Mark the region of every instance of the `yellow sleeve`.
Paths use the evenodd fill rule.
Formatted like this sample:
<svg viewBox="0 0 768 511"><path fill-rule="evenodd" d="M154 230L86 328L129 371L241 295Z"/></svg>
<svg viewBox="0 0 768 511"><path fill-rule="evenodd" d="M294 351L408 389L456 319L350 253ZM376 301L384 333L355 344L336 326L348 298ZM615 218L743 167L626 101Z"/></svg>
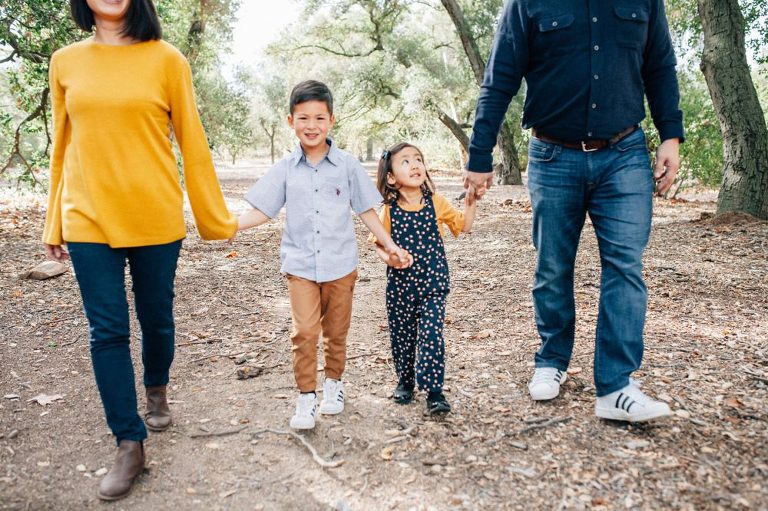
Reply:
<svg viewBox="0 0 768 511"><path fill-rule="evenodd" d="M191 69L185 58L179 54L176 64L176 76L171 76L170 115L174 133L182 154L185 183L196 224L201 237L206 240L227 239L235 235L237 228L237 219L228 210L218 181L207 141L197 109L193 87Z"/></svg>
<svg viewBox="0 0 768 511"><path fill-rule="evenodd" d="M454 236L454 237L458 237L465 225L464 213L451 206L450 202L447 199L440 195L434 194L433 199L438 225L442 224L448 227ZM439 230L442 234L442 229Z"/></svg>
<svg viewBox="0 0 768 511"><path fill-rule="evenodd" d="M385 203L379 213L379 218L385 229L387 233L391 235L390 205ZM368 238L368 241L374 244L378 241L375 236L371 233Z"/></svg>
<svg viewBox="0 0 768 511"><path fill-rule="evenodd" d="M62 232L62 220L61 201L63 185L62 177L64 157L71 133L65 103L64 91L59 82L57 70L57 55L54 53L49 64L49 87L52 105L53 121L53 144L50 165L50 178L48 204L42 242L53 245L60 245L64 243Z"/></svg>

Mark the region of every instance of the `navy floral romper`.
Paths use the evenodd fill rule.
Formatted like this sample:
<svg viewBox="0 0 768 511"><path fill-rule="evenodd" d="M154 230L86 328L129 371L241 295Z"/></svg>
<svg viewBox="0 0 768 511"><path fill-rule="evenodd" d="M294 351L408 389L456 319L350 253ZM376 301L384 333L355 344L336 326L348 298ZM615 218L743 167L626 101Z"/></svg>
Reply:
<svg viewBox="0 0 768 511"><path fill-rule="evenodd" d="M449 273L443 241L440 234L433 199L429 193L423 196L424 207L418 211L407 211L398 206L396 200L390 203L391 237L395 243L412 254L414 261L412 266L402 270L388 267L386 301L392 351L400 384L412 389L416 382L421 390L429 392L442 391L445 369L445 349L443 335L446 299L450 289Z"/></svg>

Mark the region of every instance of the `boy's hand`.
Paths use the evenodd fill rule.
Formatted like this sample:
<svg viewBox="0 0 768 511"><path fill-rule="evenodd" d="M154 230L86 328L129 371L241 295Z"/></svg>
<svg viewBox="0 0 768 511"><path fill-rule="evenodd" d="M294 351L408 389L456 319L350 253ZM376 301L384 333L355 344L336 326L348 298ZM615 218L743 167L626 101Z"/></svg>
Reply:
<svg viewBox="0 0 768 511"><path fill-rule="evenodd" d="M396 245L389 249L388 248L388 252L392 261L393 257L398 263L397 265L392 264L390 265L396 267L394 268L402 269L410 267L413 263L413 256L407 251L401 248Z"/></svg>
<svg viewBox="0 0 768 511"><path fill-rule="evenodd" d="M400 249L405 255L406 259L406 263L401 263L401 256L396 254L389 254L389 261L386 261L388 265L397 269L404 269L410 267L413 263L413 258L411 254L404 250Z"/></svg>

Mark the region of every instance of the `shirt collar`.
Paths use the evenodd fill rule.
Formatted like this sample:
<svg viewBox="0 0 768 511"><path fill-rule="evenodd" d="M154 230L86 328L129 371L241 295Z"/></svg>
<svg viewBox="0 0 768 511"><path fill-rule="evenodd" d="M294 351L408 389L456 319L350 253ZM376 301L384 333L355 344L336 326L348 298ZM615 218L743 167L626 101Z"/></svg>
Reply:
<svg viewBox="0 0 768 511"><path fill-rule="evenodd" d="M331 138L327 138L326 142L329 146L328 153L320 160L321 162L326 159L335 166L338 166L340 159L340 150ZM306 161L306 157L300 143L298 143L296 149L291 154L290 159L294 166L301 162Z"/></svg>

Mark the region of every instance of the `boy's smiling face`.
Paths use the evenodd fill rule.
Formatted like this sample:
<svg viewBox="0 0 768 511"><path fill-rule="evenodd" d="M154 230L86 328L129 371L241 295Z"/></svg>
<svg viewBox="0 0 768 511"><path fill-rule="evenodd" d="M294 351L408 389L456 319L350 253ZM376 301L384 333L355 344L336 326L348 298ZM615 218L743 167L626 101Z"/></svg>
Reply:
<svg viewBox="0 0 768 511"><path fill-rule="evenodd" d="M288 123L299 139L305 151L311 151L325 146L327 135L332 128L335 122L335 118L329 111L327 103L323 101L311 100L295 105L293 112L288 118Z"/></svg>

